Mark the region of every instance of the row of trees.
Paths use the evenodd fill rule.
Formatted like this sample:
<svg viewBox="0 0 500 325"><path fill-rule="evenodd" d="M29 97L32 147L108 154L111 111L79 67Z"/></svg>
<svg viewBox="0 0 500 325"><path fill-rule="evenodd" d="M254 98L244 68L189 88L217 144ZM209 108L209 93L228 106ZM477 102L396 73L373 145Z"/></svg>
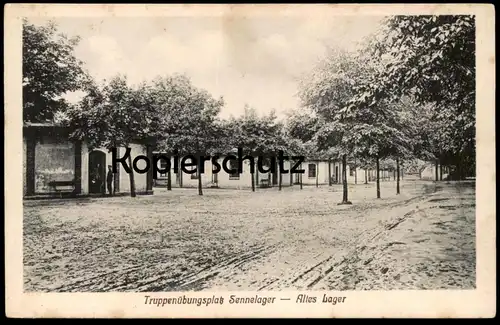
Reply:
<svg viewBox="0 0 500 325"><path fill-rule="evenodd" d="M79 38L70 39L62 34L58 34L56 26L52 22L46 26L36 26L24 20L23 37L23 110L24 120L28 122L53 121L70 127L72 131L71 138L78 140L85 140L90 149L102 147L109 149L122 146L127 147L135 141L148 141L155 149L164 153L194 154L200 156L206 154L224 154L240 146L246 154L259 155L272 155L278 151L299 148L294 141L287 141L284 124L279 122L274 112L264 116L259 116L254 109L246 106L244 115L226 120L220 118L219 113L224 104L223 98L214 98L207 92L194 86L187 76L181 75L161 77L132 87L124 75L118 75L100 84L93 80L85 70L83 63L77 60L73 54ZM62 95L77 90L81 91L86 95L76 104L69 104ZM131 195L135 197L134 174L129 172ZM202 194L201 178L199 177L199 193ZM254 179L251 188L255 190Z"/></svg>
<svg viewBox="0 0 500 325"><path fill-rule="evenodd" d="M309 111L297 115L297 120L310 119L306 122L296 122L294 134L305 141L313 141L319 151L335 153L342 158L344 173L347 163L357 159L366 167L375 165L378 177L381 160L391 159L395 161L398 181L397 190L399 195L399 171L402 163L421 159L450 167L454 175L459 179L474 173L475 165L475 27L474 18L469 16L394 16L385 19L380 30L370 36L357 52L333 50L302 83L300 95L303 107ZM349 204L346 177L343 178L344 192L342 204ZM377 180L377 197L380 198L380 185Z"/></svg>
<svg viewBox="0 0 500 325"><path fill-rule="evenodd" d="M414 159L434 160L448 166L455 166L460 176L465 175L475 156L474 125L474 21L468 16L397 16L386 20L381 31L370 37L359 52L333 50L300 85L301 110L291 114L285 122L279 122L274 112L260 117L251 107L246 107L244 115L221 120L219 113L224 104L223 98L215 98L205 91L194 86L186 76L178 75L157 78L133 87L120 75L97 85L72 53L79 40L58 35L54 24L39 28L25 21L23 32L23 69L24 121L54 120L72 127L74 139L86 140L91 148L126 146L136 140L151 139L157 150L169 153L210 154L225 153L240 146L248 155L273 155L279 150L308 157L341 159L343 163L344 186L342 203L349 203L346 173L347 164L379 170L381 164L393 166L398 175L397 192L399 194L399 170L403 163L409 164ZM70 105L62 98L63 94L80 89L86 94L78 104ZM135 196L133 173L130 173L131 191ZM377 197L380 197L380 185L377 180ZM202 194L201 177L198 192ZM256 182L252 177L252 191Z"/></svg>

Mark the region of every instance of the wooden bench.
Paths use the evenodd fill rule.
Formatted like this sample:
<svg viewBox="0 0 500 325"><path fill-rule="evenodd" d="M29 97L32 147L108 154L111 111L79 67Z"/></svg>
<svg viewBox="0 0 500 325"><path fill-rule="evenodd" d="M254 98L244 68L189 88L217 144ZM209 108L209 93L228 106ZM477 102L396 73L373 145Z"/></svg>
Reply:
<svg viewBox="0 0 500 325"><path fill-rule="evenodd" d="M75 190L75 181L52 181L48 183L49 186L54 189L55 192L59 193L64 192L60 189L58 188L63 187L71 187L71 192L74 192Z"/></svg>

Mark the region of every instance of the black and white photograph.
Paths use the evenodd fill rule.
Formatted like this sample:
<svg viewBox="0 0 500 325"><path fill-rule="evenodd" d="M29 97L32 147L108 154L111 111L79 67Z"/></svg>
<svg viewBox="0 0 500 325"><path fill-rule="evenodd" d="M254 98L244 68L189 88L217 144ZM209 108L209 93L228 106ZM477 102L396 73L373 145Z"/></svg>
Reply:
<svg viewBox="0 0 500 325"><path fill-rule="evenodd" d="M378 317L405 316L396 304L415 305L416 301L393 298L384 303L383 294L406 292L437 295L420 309L409 308L408 315L461 316L461 306L438 308L440 303L467 303L459 298L438 298L437 293L470 294L469 314L487 318L495 316L495 218L494 37L494 6L451 7L442 13L431 9L407 13L376 5L363 11L325 5L147 5L82 5L10 6L13 22L20 29L9 40L19 42L4 62L17 61L6 104L6 151L6 193L11 188L11 202L6 195L6 230L15 223L9 244L20 263L13 275L19 295L61 295L76 316L106 315L90 308L69 303L73 294L116 294L109 317L134 316L134 308L140 308L142 317L165 315L223 317L236 314L223 311L250 308L257 315L314 315L320 317L362 316L369 299L351 296L378 293L370 298L383 309L367 307L367 313ZM20 302L12 306L12 314L51 318L65 313L43 308L42 298L37 299L37 313L20 312ZM134 294L127 303L118 303L124 293Z"/></svg>

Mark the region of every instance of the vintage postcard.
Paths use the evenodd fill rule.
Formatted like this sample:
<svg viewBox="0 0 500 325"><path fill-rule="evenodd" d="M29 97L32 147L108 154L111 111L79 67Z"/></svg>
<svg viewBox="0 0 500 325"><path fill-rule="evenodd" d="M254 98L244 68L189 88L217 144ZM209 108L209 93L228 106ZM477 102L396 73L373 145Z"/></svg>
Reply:
<svg viewBox="0 0 500 325"><path fill-rule="evenodd" d="M5 13L4 51L6 316L14 318L488 318L496 316L495 14L492 4L235 4L188 5L102 4L6 4Z"/></svg>

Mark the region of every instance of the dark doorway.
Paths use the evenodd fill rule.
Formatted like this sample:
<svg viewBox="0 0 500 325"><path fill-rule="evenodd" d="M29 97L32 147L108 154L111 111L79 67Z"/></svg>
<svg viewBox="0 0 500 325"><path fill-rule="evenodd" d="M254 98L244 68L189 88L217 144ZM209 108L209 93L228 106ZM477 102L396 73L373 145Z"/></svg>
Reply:
<svg viewBox="0 0 500 325"><path fill-rule="evenodd" d="M276 161L275 170L277 172L273 173L272 174L272 185L279 185L279 176L280 170L279 163L280 162Z"/></svg>
<svg viewBox="0 0 500 325"><path fill-rule="evenodd" d="M278 173L272 173L272 185L278 185Z"/></svg>
<svg viewBox="0 0 500 325"><path fill-rule="evenodd" d="M337 165L335 168L335 183L339 183L339 168Z"/></svg>
<svg viewBox="0 0 500 325"><path fill-rule="evenodd" d="M100 151L93 151L89 153L89 193L104 193L105 189L106 165L106 154Z"/></svg>

